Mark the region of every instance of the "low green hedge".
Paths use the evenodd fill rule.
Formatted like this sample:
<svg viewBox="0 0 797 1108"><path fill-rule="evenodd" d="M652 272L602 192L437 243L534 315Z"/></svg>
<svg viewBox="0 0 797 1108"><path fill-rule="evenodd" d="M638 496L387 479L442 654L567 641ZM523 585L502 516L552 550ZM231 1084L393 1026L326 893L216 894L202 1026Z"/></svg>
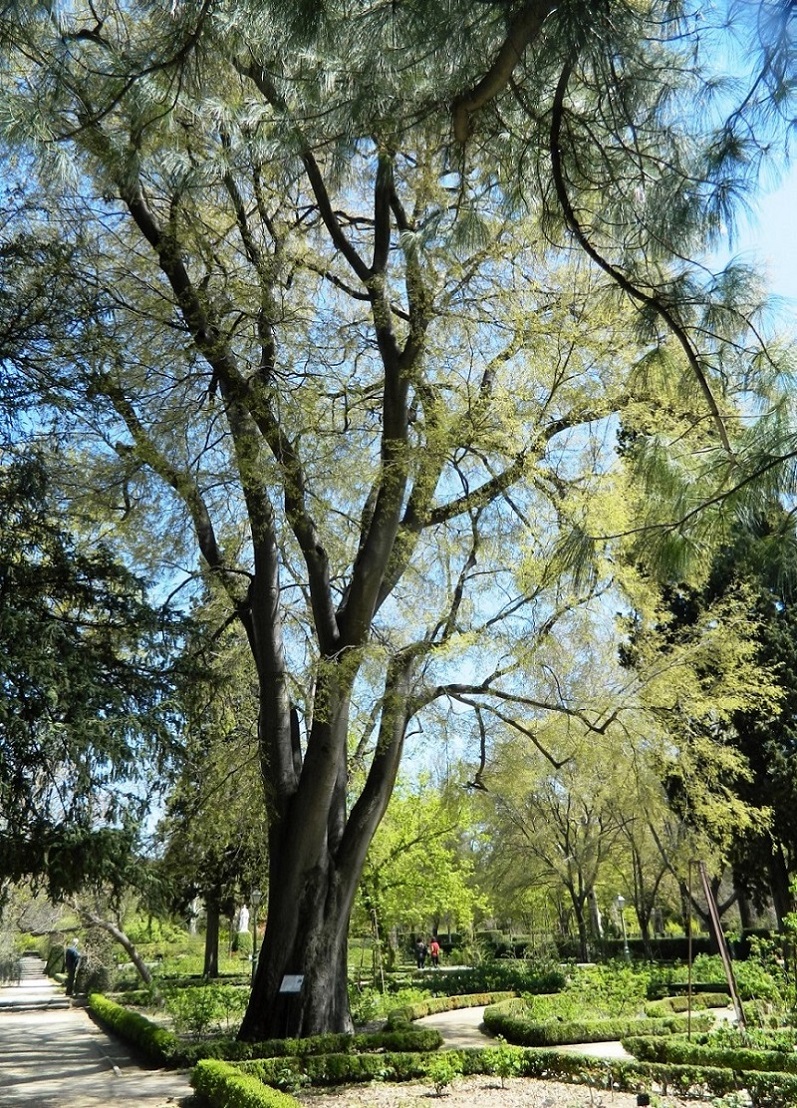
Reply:
<svg viewBox="0 0 797 1108"><path fill-rule="evenodd" d="M797 1099L797 1077L785 1073L754 1071L737 1072L727 1067L665 1064L632 1060L604 1059L547 1049L517 1048L520 1076L636 1092L641 1088L657 1088L665 1095L723 1096L747 1088L758 1108L781 1108ZM428 1079L428 1067L434 1055L404 1054L374 1056L312 1056L301 1059L264 1059L240 1064L238 1070L251 1079L286 1088L297 1088L304 1084L324 1085L351 1084L360 1081L379 1080L396 1082ZM493 1048L446 1051L455 1070L464 1076L493 1073Z"/></svg>
<svg viewBox="0 0 797 1108"><path fill-rule="evenodd" d="M180 1040L174 1033L157 1025L140 1014L114 1002L97 993L91 993L88 998L89 1009L96 1019L112 1032L137 1048L153 1061L163 1065L172 1064L172 1058L180 1047Z"/></svg>
<svg viewBox="0 0 797 1108"><path fill-rule="evenodd" d="M683 1065L717 1066L738 1071L749 1070L797 1074L797 1053L738 1047L731 1047L706 1043L695 1043L680 1037L656 1038L645 1036L631 1036L623 1039L623 1047L638 1059Z"/></svg>
<svg viewBox="0 0 797 1108"><path fill-rule="evenodd" d="M430 1057L428 1053L387 1052L382 1054L351 1055L343 1053L297 1057L264 1058L240 1063L241 1071L267 1084L289 1089L298 1088L306 1084L316 1086L340 1085L372 1081L400 1082L414 1080L423 1076Z"/></svg>
<svg viewBox="0 0 797 1108"><path fill-rule="evenodd" d="M389 1030L395 1030L406 1028L407 1024L427 1016L464 1008L490 1005L516 997L515 992L494 992L488 993L434 997L427 1000L397 1008L388 1013L385 1027Z"/></svg>
<svg viewBox="0 0 797 1108"><path fill-rule="evenodd" d="M655 1000L676 995L687 995L691 989L693 995L700 993L721 993L725 995L727 1002L730 998L728 987L724 981L706 982L693 982L690 986L689 982L670 980L670 974L666 974L664 978L654 977L650 982L647 989L648 1000Z"/></svg>
<svg viewBox="0 0 797 1108"><path fill-rule="evenodd" d="M199 1094L207 1099L214 1108L299 1108L299 1103L296 1099L241 1072L239 1068L219 1060L203 1060L198 1063L191 1075L191 1085Z"/></svg>
<svg viewBox="0 0 797 1108"><path fill-rule="evenodd" d="M392 1031L372 1033L319 1035L300 1040L294 1039L264 1041L259 1043L247 1043L228 1038L217 1038L193 1043L184 1041L171 1031L160 1027L137 1012L127 1008L99 994L91 994L88 1005L96 1018L111 1031L132 1044L157 1064L173 1067L190 1067L202 1059L237 1061L285 1056L325 1055L349 1051L366 1052L429 1052L437 1050L442 1044L442 1037L436 1029L403 1027Z"/></svg>
<svg viewBox="0 0 797 1108"><path fill-rule="evenodd" d="M408 1028L387 1032L352 1034L329 1034L300 1039L271 1040L254 1043L241 1042L231 1039L206 1040L198 1043L181 1043L179 1050L173 1054L171 1064L181 1066L190 1066L202 1058L215 1058L232 1062L289 1057L325 1056L339 1053L354 1052L365 1054L389 1051L398 1052L433 1052L442 1045L443 1038L435 1028L421 1029Z"/></svg>
<svg viewBox="0 0 797 1108"><path fill-rule="evenodd" d="M690 998L686 995L679 995L664 998L648 1003L645 1007L646 1016L654 1017L687 1012L690 1006ZM704 1010L710 1008L726 1008L730 1002L730 996L726 993L698 993L691 996L691 1011Z"/></svg>
<svg viewBox="0 0 797 1108"><path fill-rule="evenodd" d="M524 960L507 959L499 961L489 961L480 966L458 970L444 970L440 972L425 971L414 976L413 981L438 995L462 995L476 993L515 992L538 993L552 993L561 991L566 985L566 975L559 969L543 970L536 969Z"/></svg>
<svg viewBox="0 0 797 1108"><path fill-rule="evenodd" d="M484 1015L484 1023L491 1033L503 1036L508 1042L523 1046L538 1047L616 1040L634 1034L667 1035L687 1031L687 1017L675 1016L653 1019L647 1017L570 1021L555 1019L536 1021L524 1016L520 1004L512 1000L487 1006ZM691 1024L697 1030L707 1030L713 1019L708 1013L692 1015Z"/></svg>

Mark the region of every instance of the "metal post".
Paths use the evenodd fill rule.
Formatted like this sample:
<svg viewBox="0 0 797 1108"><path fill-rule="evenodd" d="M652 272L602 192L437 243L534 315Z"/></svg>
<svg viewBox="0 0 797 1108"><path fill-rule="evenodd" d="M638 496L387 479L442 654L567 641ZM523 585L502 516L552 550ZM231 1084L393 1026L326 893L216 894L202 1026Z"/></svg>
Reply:
<svg viewBox="0 0 797 1108"><path fill-rule="evenodd" d="M623 941L623 951L625 960L630 962L630 951L628 943L624 914L625 898L618 894L616 901L620 922Z"/></svg>
<svg viewBox="0 0 797 1108"><path fill-rule="evenodd" d="M692 933L692 868L694 863L691 859L688 864L688 893L687 916L686 922L687 928L688 952L688 992L687 996L688 1000L687 1017L687 1038L691 1039L692 992L692 968L693 956Z"/></svg>

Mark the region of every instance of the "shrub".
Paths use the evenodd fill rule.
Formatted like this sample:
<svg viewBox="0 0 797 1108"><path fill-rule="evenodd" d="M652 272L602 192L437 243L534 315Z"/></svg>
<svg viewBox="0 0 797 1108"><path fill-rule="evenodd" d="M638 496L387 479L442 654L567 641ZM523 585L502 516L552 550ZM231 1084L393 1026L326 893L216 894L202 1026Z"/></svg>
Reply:
<svg viewBox="0 0 797 1108"><path fill-rule="evenodd" d="M253 942L252 935L247 931L243 932L237 932L233 938L232 945L232 950L241 957L249 957L253 951Z"/></svg>
<svg viewBox="0 0 797 1108"><path fill-rule="evenodd" d="M432 1084L437 1096L441 1096L443 1092L456 1078L462 1074L462 1063L453 1051L446 1051L431 1058L425 1068L425 1075Z"/></svg>
<svg viewBox="0 0 797 1108"><path fill-rule="evenodd" d="M297 1080L299 1075L313 1085L337 1085L373 1081L401 1081L416 1080L424 1076L431 1055L416 1053L389 1053L360 1055L347 1053L337 1053L300 1057L264 1058L241 1063L241 1070L268 1084L283 1084L287 1081Z"/></svg>
<svg viewBox="0 0 797 1108"><path fill-rule="evenodd" d="M237 1023L244 1011L247 1001L247 992L236 987L216 984L169 989L165 994L165 1005L178 1031L198 1037L206 1034L213 1029L229 1030L233 1023Z"/></svg>
<svg viewBox="0 0 797 1108"><path fill-rule="evenodd" d="M690 999L688 995L681 995L663 998L649 1003L645 1006L645 1014L653 1018L670 1014L688 1012L690 1005ZM704 1010L710 1008L722 1008L727 1007L730 999L728 993L714 993L707 992L693 994L691 998L691 1011Z"/></svg>
<svg viewBox="0 0 797 1108"><path fill-rule="evenodd" d="M442 1012L464 1008L493 1004L501 1000L509 999L513 994L501 993L485 993L460 996L455 995L449 996L428 998L422 1001L392 1010L388 1015L385 1029L392 1030L404 1028L413 1021L424 1017Z"/></svg>
<svg viewBox="0 0 797 1108"><path fill-rule="evenodd" d="M298 1108L299 1102L292 1097L276 1089L264 1085L255 1078L242 1073L236 1068L226 1063L213 1060L206 1060L198 1063L191 1075L191 1086L215 1108Z"/></svg>
<svg viewBox="0 0 797 1108"><path fill-rule="evenodd" d="M461 995L471 993L504 992L553 993L565 988L566 976L557 968L537 968L522 959L507 959L499 961L490 961L468 969L447 971L432 978L426 973L423 978L424 985L438 995Z"/></svg>
<svg viewBox="0 0 797 1108"><path fill-rule="evenodd" d="M212 987L200 987L169 992L165 997L166 1008L169 1013L178 1032L191 1034L197 1037L206 1034L218 1019L218 1005L216 990Z"/></svg>
<svg viewBox="0 0 797 1108"><path fill-rule="evenodd" d="M498 1046L484 1049L484 1061L487 1072L499 1077L503 1089L507 1079L520 1073L522 1069L523 1062L520 1050L507 1044L503 1037L498 1036Z"/></svg>
<svg viewBox="0 0 797 1108"><path fill-rule="evenodd" d="M153 1023L138 1013L125 1008L99 994L90 994L88 1000L90 1010L100 1023L139 1049L152 1060L160 1064L167 1064L179 1047L179 1040L174 1033Z"/></svg>
<svg viewBox="0 0 797 1108"><path fill-rule="evenodd" d="M797 1074L797 1054L723 1045L710 1042L696 1043L679 1037L661 1038L652 1038L645 1036L633 1036L622 1039L627 1051L640 1059L679 1065L692 1065L729 1068L737 1072L753 1070Z"/></svg>
<svg viewBox="0 0 797 1108"><path fill-rule="evenodd" d="M357 1025L365 1024L380 1017L383 1009L383 995L373 988L357 988L349 986L349 1000L353 1022Z"/></svg>
<svg viewBox="0 0 797 1108"><path fill-rule="evenodd" d="M504 1036L509 1042L526 1046L550 1046L562 1044L609 1041L635 1034L669 1034L687 1031L687 1017L675 1016L659 1019L618 1017L613 1019L571 1020L550 1019L539 1021L532 1020L516 1000L490 1005L485 1009L484 1022L490 1031ZM706 1013L693 1015L691 1022L695 1030L706 1030L711 1024L711 1017Z"/></svg>

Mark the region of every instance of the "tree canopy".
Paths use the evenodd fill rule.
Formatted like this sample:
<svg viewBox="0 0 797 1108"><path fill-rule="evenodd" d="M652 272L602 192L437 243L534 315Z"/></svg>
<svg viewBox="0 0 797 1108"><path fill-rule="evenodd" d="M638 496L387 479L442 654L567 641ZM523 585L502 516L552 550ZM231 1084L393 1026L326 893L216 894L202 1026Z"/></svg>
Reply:
<svg viewBox="0 0 797 1108"><path fill-rule="evenodd" d="M140 822L148 808L153 776L168 763L176 717L169 704L175 676L173 655L179 632L179 622L147 604L142 584L102 546L84 544L57 519L43 457L34 453L5 451L0 456L0 645L0 792L2 877L43 877L53 897L71 893L88 880L108 879L115 870L123 869Z"/></svg>
<svg viewBox="0 0 797 1108"><path fill-rule="evenodd" d="M766 468L781 416L752 431L750 415L769 403L783 366L756 329L762 298L737 266L715 275L688 261L726 233L737 197L787 112L788 7L764 5L782 33L764 39L765 57L741 93L703 71L717 62L717 33L736 34L717 9L664 2L397 3L109 2L6 9L0 102L8 181L18 194L4 230L9 240L70 244L63 270L73 325L48 332L46 357L27 349L5 360L3 372L81 445L58 473L59 485L95 528L185 596L204 574L246 634L259 689L258 751L269 830L269 911L262 959L241 1036L255 1038L347 1028L346 930L369 843L387 807L411 721L455 704L511 725L554 711L606 729L606 708L576 701L543 656L555 632L590 607L610 579L611 535L634 527L632 477L612 467L612 439L622 412L645 444L637 477L682 490L675 518ZM683 533L657 503L649 517L683 554ZM284 973L303 975L303 993L289 1004L279 991Z"/></svg>

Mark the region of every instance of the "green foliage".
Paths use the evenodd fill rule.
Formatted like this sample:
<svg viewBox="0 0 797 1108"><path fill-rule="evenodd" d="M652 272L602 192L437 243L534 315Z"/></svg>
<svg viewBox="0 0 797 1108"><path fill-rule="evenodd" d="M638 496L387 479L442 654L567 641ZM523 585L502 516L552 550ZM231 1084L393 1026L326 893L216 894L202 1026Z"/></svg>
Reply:
<svg viewBox="0 0 797 1108"><path fill-rule="evenodd" d="M239 932L234 935L232 945L233 951L241 957L246 958L250 956L253 952L253 940L252 935L248 932Z"/></svg>
<svg viewBox="0 0 797 1108"><path fill-rule="evenodd" d="M359 1054L416 1054L437 1050L443 1041L439 1032L431 1028L418 1029L406 1027L393 1031L364 1034L331 1034L298 1039L285 1039L249 1043L223 1037L205 1039L195 1043L182 1043L177 1035L164 1029L128 1008L99 995L91 995L90 1006L97 1018L120 1036L129 1040L159 1063L182 1067L192 1065L202 1058L236 1061L256 1059L290 1059L288 1067L281 1066L282 1074L302 1069L298 1059L316 1056ZM212 1023L228 1013L231 1005L237 1013L243 1007L244 991L222 986L188 987L170 993L167 1003L177 1012L184 1029L194 1034L204 1034Z"/></svg>
<svg viewBox="0 0 797 1108"><path fill-rule="evenodd" d="M625 1049L639 1059L669 1064L727 1068L737 1071L761 1071L797 1074L797 1056L793 1052L756 1049L746 1046L724 1044L718 1040L698 1042L690 1041L680 1036L652 1037L631 1035L623 1038Z"/></svg>
<svg viewBox="0 0 797 1108"><path fill-rule="evenodd" d="M636 1092L641 1085L657 1084L665 1095L693 1096L698 1088L703 1094L726 1095L738 1087L739 1075L729 1068L599 1059L589 1056L544 1049L517 1049L516 1057L520 1059L519 1075L575 1083L601 1089L620 1089ZM300 1083L302 1074L315 1085L347 1084L372 1080L395 1081L428 1080L430 1067L440 1059L449 1061L440 1069L441 1089L458 1075L491 1074L491 1048L447 1052L432 1059L427 1055L385 1055L381 1056L329 1055L304 1059L280 1059L289 1063L291 1074L267 1060L240 1063L240 1071L271 1085L278 1080ZM746 1086L754 1096L759 1093L767 1099L761 1102L774 1108L779 1102L772 1097L781 1096L780 1104L789 1103L797 1084L794 1077L785 1073L746 1071L743 1075Z"/></svg>
<svg viewBox="0 0 797 1108"><path fill-rule="evenodd" d="M222 1025L228 1029L233 1022L240 1022L248 1000L248 991L222 985L205 985L170 991L165 994L165 1004L178 1032L187 1032L195 1036L205 1035L213 1028Z"/></svg>
<svg viewBox="0 0 797 1108"><path fill-rule="evenodd" d="M384 1015L384 1008L385 998L379 990L367 987L357 988L350 983L349 988L349 998L351 1015L355 1025L365 1024Z"/></svg>
<svg viewBox="0 0 797 1108"><path fill-rule="evenodd" d="M692 995L690 1004L690 999L688 995L682 995L671 997L666 997L646 1004L644 1010L646 1015L653 1018L670 1014L687 1012L690 1007L694 1011L710 1008L726 1008L731 1000L727 993L720 993L700 992Z"/></svg>
<svg viewBox="0 0 797 1108"><path fill-rule="evenodd" d="M634 1034L668 1035L686 1031L687 1017L673 1016L659 1019L619 1017L591 1019L584 1015L578 1020L567 1020L551 1017L541 1021L531 1017L523 1001L511 1000L486 1007L483 1022L493 1034L500 1034L513 1044L529 1046L551 1046L557 1044L609 1041ZM692 1016L692 1026L697 1030L705 1030L712 1024L712 1017L704 1013Z"/></svg>
<svg viewBox="0 0 797 1108"><path fill-rule="evenodd" d="M91 994L88 998L89 1007L94 1016L114 1033L131 1043L158 1064L167 1064L173 1055L179 1048L179 1040L174 1033L166 1029L159 1027L139 1014L116 1003L99 994Z"/></svg>
<svg viewBox="0 0 797 1108"><path fill-rule="evenodd" d="M535 1005L546 1004L565 1018L588 1012L597 1016L611 1017L635 1014L641 1011L648 988L648 978L646 970L630 966L624 962L613 962L606 964L579 968L570 975L562 992L557 997L537 1000L531 996L528 1000L530 1011L535 1012Z"/></svg>
<svg viewBox="0 0 797 1108"><path fill-rule="evenodd" d="M782 1052L793 1054L797 1048L797 1027L783 1027L778 1029L752 1026L748 1023L743 1030L727 1022L718 1025L704 1038L699 1038L696 1042L719 1046L727 1046L733 1048L745 1048L754 1047L760 1050Z"/></svg>
<svg viewBox="0 0 797 1108"><path fill-rule="evenodd" d="M501 1087L504 1088L507 1079L520 1073L523 1065L522 1056L518 1048L509 1046L500 1034L497 1038L498 1045L493 1048L486 1048L483 1055L485 1067L488 1072L499 1077L501 1082Z"/></svg>
<svg viewBox="0 0 797 1108"><path fill-rule="evenodd" d="M734 961L734 974L739 993L743 999L767 1001L777 1005L784 1005L784 980L782 971L771 964L767 966L753 956L745 961ZM724 973L721 960L718 955L699 955L694 959L693 972L696 978L708 981L713 980L724 981Z"/></svg>
<svg viewBox="0 0 797 1108"><path fill-rule="evenodd" d="M414 1080L423 1077L430 1056L425 1053L403 1052L386 1052L366 1054L339 1053L271 1058L254 1060L242 1063L242 1069L269 1084L292 1085L296 1087L304 1082L314 1085L333 1085L374 1081L399 1081Z"/></svg>
<svg viewBox="0 0 797 1108"><path fill-rule="evenodd" d="M387 1029L403 1029L413 1021L432 1014L464 1008L492 1004L505 999L514 994L500 993L477 993L461 996L450 996L431 998L391 1010L387 1017Z"/></svg>
<svg viewBox="0 0 797 1108"><path fill-rule="evenodd" d="M441 1096L446 1089L453 1083L456 1078L462 1075L462 1063L453 1051L446 1051L430 1059L425 1066L425 1077L431 1082L437 1096Z"/></svg>
<svg viewBox="0 0 797 1108"><path fill-rule="evenodd" d="M469 823L467 801L461 794L452 795L432 786L428 780L422 778L411 788L400 786L394 791L387 813L376 833L369 850L358 891L365 918L372 924L376 919L382 932L396 926L428 934L433 920L448 919L457 927L470 927L476 914L486 910L486 901L478 892L473 877L474 864L472 852L466 849L462 831Z"/></svg>
<svg viewBox="0 0 797 1108"><path fill-rule="evenodd" d="M172 947L177 953L183 953L190 938L185 929L179 926L169 919L150 913L146 915L137 915L126 923L125 931L130 939L143 954L147 955L156 953L163 958Z"/></svg>
<svg viewBox="0 0 797 1108"><path fill-rule="evenodd" d="M87 884L111 883L118 891L129 880L145 788L132 787L163 764L176 670L167 658L186 622L164 614L147 603L145 582L133 576L107 545L70 530L63 521L44 458L39 454L3 450L0 456L0 657L0 746L0 807L4 814L0 840L0 875L17 881L26 876L45 877L53 898L74 893ZM105 827L97 827L97 805L103 807ZM117 787L121 778L129 782L127 790Z"/></svg>
<svg viewBox="0 0 797 1108"><path fill-rule="evenodd" d="M18 394L39 402L30 424L56 423L82 451L65 463L64 484L76 513L126 547L130 559L158 571L201 564L225 598L214 624L238 617L251 648L262 747L252 759L270 775L258 816L280 812L282 841L302 841L319 874L348 874L324 853L360 803L331 788L323 811L319 787L348 761L371 758L364 804L385 811L408 726L428 727L435 703L456 723L463 703L507 721L532 739L548 714L575 726L583 702L549 665L559 632L616 572L618 545L602 537L640 528L626 475L614 473L605 433L626 416L665 464L645 469L669 495L651 506L655 533L681 539L671 515L699 517L687 488L696 465L705 464L705 495L744 485L751 442L729 443L726 429L765 400L770 385L756 376L772 364L745 323L759 301L736 270L713 281L685 261L732 227L732 203L780 115L790 117L789 51L781 35L724 120L693 107L714 89L700 66L718 64L712 15L666 2L544 5L507 18L506 5L386 4L261 4L216 5L115 4L112 18L95 18L92 5L15 5L1 23L0 116L7 163L8 236L32 225L64 249L75 310L68 328L61 314L12 367ZM626 738L614 706L600 702L580 720L585 737ZM136 758L123 731L121 745L90 768L113 766L115 786ZM20 237L7 255L16 293L27 290L28 257ZM723 697L723 681L701 691L693 668L678 685L705 705ZM594 825L578 820L585 871L598 873ZM269 891L284 915L302 910L290 880ZM321 943L303 933L298 950L284 952L298 971ZM296 791L294 771L301 751L320 786ZM251 1011L278 1018L259 982ZM120 713L93 710L81 722L96 729ZM28 296L3 298L5 323ZM756 116L762 87L771 100L764 125ZM651 697L650 715L667 719L670 709ZM623 829L615 810L604 847ZM276 990L282 966L260 978ZM297 736L292 713L311 723ZM236 838L222 835L221 861ZM739 775L726 763L719 784ZM307 998L320 1013L328 996Z"/></svg>
<svg viewBox="0 0 797 1108"><path fill-rule="evenodd" d="M432 978L424 977L424 985L438 995L464 995L475 993L514 991L532 994L557 992L565 987L566 975L558 968L537 967L533 963L522 960L502 959L488 961L469 969L448 971Z"/></svg>
<svg viewBox="0 0 797 1108"><path fill-rule="evenodd" d="M191 1074L191 1083L194 1089L215 1108L297 1108L298 1102L292 1097L275 1089L265 1086L259 1081L227 1063L213 1060L205 1060L198 1063Z"/></svg>

